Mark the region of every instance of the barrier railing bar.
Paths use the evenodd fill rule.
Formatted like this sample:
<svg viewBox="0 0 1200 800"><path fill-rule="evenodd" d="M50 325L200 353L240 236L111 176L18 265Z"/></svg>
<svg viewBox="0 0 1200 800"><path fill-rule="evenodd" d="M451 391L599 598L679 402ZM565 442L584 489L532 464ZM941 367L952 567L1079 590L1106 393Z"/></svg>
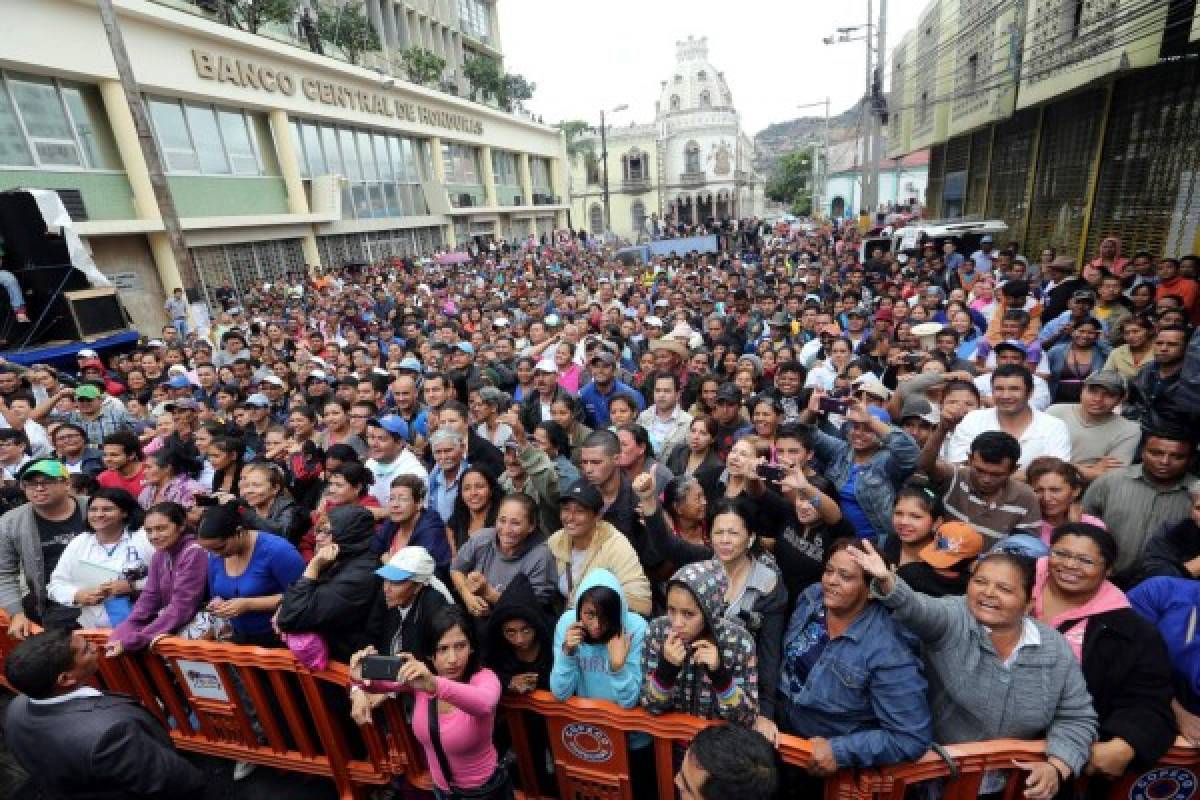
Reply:
<svg viewBox="0 0 1200 800"><path fill-rule="evenodd" d="M256 668L238 665L237 670L247 693L253 703L259 724L270 747L278 754L285 754L289 749L287 741L276 717L275 708L264 691ZM290 696L277 694L281 706L291 706Z"/></svg>
<svg viewBox="0 0 1200 800"><path fill-rule="evenodd" d="M300 752L307 758L313 758L318 755L316 746L309 732L308 726L293 702L281 702L285 719L292 735ZM272 670L267 672L267 677L276 696L280 698L290 698L292 691L288 684L288 673Z"/></svg>

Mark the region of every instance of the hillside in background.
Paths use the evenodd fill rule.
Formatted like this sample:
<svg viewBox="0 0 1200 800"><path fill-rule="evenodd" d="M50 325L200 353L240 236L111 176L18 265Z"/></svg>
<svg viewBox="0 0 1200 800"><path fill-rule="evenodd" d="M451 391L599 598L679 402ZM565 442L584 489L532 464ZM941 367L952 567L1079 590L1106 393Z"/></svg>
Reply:
<svg viewBox="0 0 1200 800"><path fill-rule="evenodd" d="M754 168L760 176L769 177L772 173L776 163L783 155L801 148L806 142L823 140L825 119L823 115L805 116L772 124L754 136L755 151ZM838 142L855 136L859 119L859 103L845 111L830 118L830 142Z"/></svg>

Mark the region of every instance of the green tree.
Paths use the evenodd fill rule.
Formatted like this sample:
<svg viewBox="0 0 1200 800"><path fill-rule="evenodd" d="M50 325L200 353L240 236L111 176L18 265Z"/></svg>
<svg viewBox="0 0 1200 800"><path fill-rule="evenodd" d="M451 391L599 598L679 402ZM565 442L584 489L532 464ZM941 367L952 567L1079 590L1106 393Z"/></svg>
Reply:
<svg viewBox="0 0 1200 800"><path fill-rule="evenodd" d="M813 175L810 151L788 153L780 159L765 186L765 194L771 200L791 205L802 200L810 203L811 182Z"/></svg>
<svg viewBox="0 0 1200 800"><path fill-rule="evenodd" d="M420 85L431 85L437 83L442 75L447 61L430 50L419 47L410 47L400 53L400 61L406 75L411 81Z"/></svg>
<svg viewBox="0 0 1200 800"><path fill-rule="evenodd" d="M275 23L290 27L298 11L299 0L240 0L240 2L225 2L229 21L235 26L256 34L263 25Z"/></svg>
<svg viewBox="0 0 1200 800"><path fill-rule="evenodd" d="M490 57L479 56L467 60L463 67L463 71L471 86L470 99L474 101L478 101L490 95L498 99L502 97L504 90L504 75L498 62Z"/></svg>
<svg viewBox="0 0 1200 800"><path fill-rule="evenodd" d="M321 39L339 48L350 63L357 65L365 52L380 50L380 41L377 32L367 17L361 2L348 2L340 7L336 2L324 2L318 7L317 28Z"/></svg>
<svg viewBox="0 0 1200 800"><path fill-rule="evenodd" d="M572 161L581 156L595 156L595 142L590 138L583 138L583 135L589 132L591 127L587 121L575 119L560 122L555 125L565 135L567 155Z"/></svg>
<svg viewBox="0 0 1200 800"><path fill-rule="evenodd" d="M498 101L501 108L506 111L525 110L524 103L532 97L537 85L527 80L520 74L510 73L503 76L502 89L498 96Z"/></svg>

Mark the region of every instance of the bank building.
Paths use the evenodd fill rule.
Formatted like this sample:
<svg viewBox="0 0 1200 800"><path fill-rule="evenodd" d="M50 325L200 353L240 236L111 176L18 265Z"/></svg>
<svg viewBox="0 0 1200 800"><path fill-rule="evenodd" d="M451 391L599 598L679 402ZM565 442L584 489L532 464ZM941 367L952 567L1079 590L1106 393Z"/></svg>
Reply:
<svg viewBox="0 0 1200 800"><path fill-rule="evenodd" d="M557 128L465 98L460 67L474 53L502 60L494 0L367 0L366 11L379 30L381 49L351 63L330 45L320 54L292 25L249 32L222 23L207 4L168 0L112 0L202 293L227 285L238 291L314 267L428 253L467 241L548 235L567 224L565 145ZM97 4L63 0L22 0L4 3L4 36L0 51L0 191L17 187L57 190L99 269L114 280L136 327L154 333L164 320L163 297L183 282L163 225L142 151ZM421 46L447 58L446 75L435 89L409 83L387 67L405 47Z"/></svg>

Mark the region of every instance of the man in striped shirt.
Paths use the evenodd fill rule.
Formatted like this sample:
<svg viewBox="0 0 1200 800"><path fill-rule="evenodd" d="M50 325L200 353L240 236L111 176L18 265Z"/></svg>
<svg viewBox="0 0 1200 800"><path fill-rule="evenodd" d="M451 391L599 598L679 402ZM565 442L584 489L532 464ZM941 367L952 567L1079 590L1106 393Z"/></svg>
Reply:
<svg viewBox="0 0 1200 800"><path fill-rule="evenodd" d="M944 506L947 516L970 524L987 538L987 547L1012 533L1027 533L1037 537L1040 533L1041 512L1037 497L1029 485L1014 478L1020 460L1021 446L1011 434L996 430L982 432L971 441L966 465L951 464L937 457L946 436L960 420L944 415L922 450L918 466L942 492Z"/></svg>

